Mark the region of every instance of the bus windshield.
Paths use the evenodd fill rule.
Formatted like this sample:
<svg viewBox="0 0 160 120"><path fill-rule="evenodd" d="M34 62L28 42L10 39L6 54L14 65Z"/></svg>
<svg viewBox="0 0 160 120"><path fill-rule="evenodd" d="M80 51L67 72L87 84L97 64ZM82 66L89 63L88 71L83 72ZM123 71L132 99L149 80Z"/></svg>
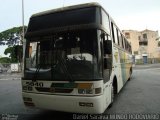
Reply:
<svg viewBox="0 0 160 120"><path fill-rule="evenodd" d="M35 38L31 38L27 41L25 65L25 70L24 74L26 79L47 80L89 80L100 79L102 75L98 66L98 58L97 31L95 30L82 30L84 31L65 32L53 34L52 36L46 36Z"/></svg>

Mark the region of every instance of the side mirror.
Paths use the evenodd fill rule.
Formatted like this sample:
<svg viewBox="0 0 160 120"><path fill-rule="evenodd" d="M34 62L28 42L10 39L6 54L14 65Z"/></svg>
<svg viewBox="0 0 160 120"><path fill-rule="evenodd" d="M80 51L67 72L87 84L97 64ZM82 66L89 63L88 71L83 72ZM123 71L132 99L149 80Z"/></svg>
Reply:
<svg viewBox="0 0 160 120"><path fill-rule="evenodd" d="M57 48L62 48L63 46L63 41L64 43L63 39L57 39L55 42L54 47Z"/></svg>
<svg viewBox="0 0 160 120"><path fill-rule="evenodd" d="M104 49L104 54L112 54L112 41L111 40L107 40L105 41L104 42L104 47L103 45Z"/></svg>
<svg viewBox="0 0 160 120"><path fill-rule="evenodd" d="M104 69L112 69L112 60L111 59L113 58L104 58Z"/></svg>

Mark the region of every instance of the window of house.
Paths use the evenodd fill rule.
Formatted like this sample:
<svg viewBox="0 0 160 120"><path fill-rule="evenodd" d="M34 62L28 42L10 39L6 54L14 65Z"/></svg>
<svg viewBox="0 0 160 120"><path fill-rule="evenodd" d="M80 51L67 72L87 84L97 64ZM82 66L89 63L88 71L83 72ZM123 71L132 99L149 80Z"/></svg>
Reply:
<svg viewBox="0 0 160 120"><path fill-rule="evenodd" d="M141 40L141 36L138 36L138 40Z"/></svg>
<svg viewBox="0 0 160 120"><path fill-rule="evenodd" d="M138 51L134 51L134 55L138 55Z"/></svg>
<svg viewBox="0 0 160 120"><path fill-rule="evenodd" d="M139 42L139 45L142 46L147 46L148 44L148 42Z"/></svg>
<svg viewBox="0 0 160 120"><path fill-rule="evenodd" d="M143 34L143 38L147 39L147 34Z"/></svg>

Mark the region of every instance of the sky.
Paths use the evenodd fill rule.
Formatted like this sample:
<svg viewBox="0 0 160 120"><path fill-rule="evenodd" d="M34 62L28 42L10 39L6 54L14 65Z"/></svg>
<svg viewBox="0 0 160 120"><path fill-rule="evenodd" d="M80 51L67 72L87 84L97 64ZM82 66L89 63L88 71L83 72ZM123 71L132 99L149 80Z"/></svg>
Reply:
<svg viewBox="0 0 160 120"><path fill-rule="evenodd" d="M136 30L140 31L146 29L156 31L158 30L160 35L160 0L24 0L24 24L28 26L29 19L32 14L44 11L61 7L65 6L91 2L96 2L100 3L103 7L110 15L114 20L118 27L122 30ZM22 0L0 0L1 7L0 8L0 32L14 27L21 26L22 24ZM0 55L3 56L4 49L8 46L0 46Z"/></svg>

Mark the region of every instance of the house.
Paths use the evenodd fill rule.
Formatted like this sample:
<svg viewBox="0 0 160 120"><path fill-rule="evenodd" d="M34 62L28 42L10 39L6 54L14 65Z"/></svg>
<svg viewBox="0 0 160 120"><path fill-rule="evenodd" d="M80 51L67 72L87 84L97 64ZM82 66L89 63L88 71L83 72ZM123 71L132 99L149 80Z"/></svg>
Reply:
<svg viewBox="0 0 160 120"><path fill-rule="evenodd" d="M158 31L154 31L146 29L146 30L141 31L131 30L124 30L122 31L128 40L131 44L132 48L132 54L134 57L134 59L135 63L140 64L155 63L160 62L160 44L158 40L157 42L157 39L159 35L158 36Z"/></svg>

